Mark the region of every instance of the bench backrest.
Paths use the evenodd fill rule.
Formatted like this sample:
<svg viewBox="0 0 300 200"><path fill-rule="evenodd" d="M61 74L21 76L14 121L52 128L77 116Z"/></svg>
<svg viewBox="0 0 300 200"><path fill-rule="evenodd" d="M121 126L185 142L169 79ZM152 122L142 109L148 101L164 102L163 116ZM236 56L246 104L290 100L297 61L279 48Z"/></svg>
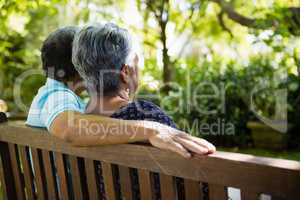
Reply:
<svg viewBox="0 0 300 200"><path fill-rule="evenodd" d="M74 147L52 136L45 130L29 128L22 124L7 122L0 125L0 149L1 153L0 170L1 186L3 190L3 194L6 199L37 199L88 199L100 199L104 196L108 199L117 199L119 194L122 199L133 199L132 179L132 171L137 172L138 180L138 189L141 200L151 200L156 195L160 195L162 199L201 199L205 196L212 200L228 199L228 187L239 188L241 199L258 199L260 194L268 194L274 199L294 199L299 194L300 184L300 162L258 157L247 155L221 152L208 156L195 156L191 159L185 159L171 152L159 150L150 146L134 144L114 145L98 147ZM160 184L160 194L155 194L154 190L155 184ZM120 188L116 188L116 176L118 177ZM99 189L104 186L104 193Z"/></svg>

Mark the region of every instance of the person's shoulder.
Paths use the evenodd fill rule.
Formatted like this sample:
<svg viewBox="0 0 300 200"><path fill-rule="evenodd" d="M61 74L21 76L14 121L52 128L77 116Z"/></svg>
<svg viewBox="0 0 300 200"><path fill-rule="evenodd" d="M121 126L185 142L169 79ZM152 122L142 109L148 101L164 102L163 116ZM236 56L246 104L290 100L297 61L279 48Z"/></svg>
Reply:
<svg viewBox="0 0 300 200"><path fill-rule="evenodd" d="M40 105L42 106L45 103L50 101L51 102L61 102L61 101L65 102L80 101L80 97L77 96L72 90L67 87L62 85L63 84L54 84L48 85L50 84L46 84L40 88L35 98L36 102Z"/></svg>
<svg viewBox="0 0 300 200"><path fill-rule="evenodd" d="M137 100L139 101L135 101L135 103L139 112L143 113L144 117L144 118L149 120L154 121L176 128L176 125L170 117L157 105L152 102L144 100Z"/></svg>
<svg viewBox="0 0 300 200"><path fill-rule="evenodd" d="M70 89L63 85L63 84L53 80L49 81L47 80L46 84L40 88L31 105L27 119L26 124L39 127L44 127L49 128L53 120L61 113L65 111L70 111L83 112L86 106L79 96L78 96Z"/></svg>
<svg viewBox="0 0 300 200"><path fill-rule="evenodd" d="M81 113L83 113L86 107L86 105L79 96L78 96L69 89L57 89L49 91L48 92L44 97L43 96L40 100L41 105L40 118L42 122L48 130L49 130L52 123L57 116L62 113L66 111L73 111Z"/></svg>
<svg viewBox="0 0 300 200"><path fill-rule="evenodd" d="M151 102L143 100L136 100L131 102L125 106L121 108L115 113L111 116L113 117L120 116L130 116L130 119L143 119L148 116L152 114L160 112L160 108Z"/></svg>
<svg viewBox="0 0 300 200"><path fill-rule="evenodd" d="M147 110L145 111L161 110L161 108L152 102L145 100L137 100L131 103L134 104L137 108L138 109Z"/></svg>
<svg viewBox="0 0 300 200"><path fill-rule="evenodd" d="M128 106L132 109L130 110L135 110L136 112L141 114L146 118L152 118L158 116L166 116L165 112L157 105L152 102L145 100L137 100L133 102Z"/></svg>

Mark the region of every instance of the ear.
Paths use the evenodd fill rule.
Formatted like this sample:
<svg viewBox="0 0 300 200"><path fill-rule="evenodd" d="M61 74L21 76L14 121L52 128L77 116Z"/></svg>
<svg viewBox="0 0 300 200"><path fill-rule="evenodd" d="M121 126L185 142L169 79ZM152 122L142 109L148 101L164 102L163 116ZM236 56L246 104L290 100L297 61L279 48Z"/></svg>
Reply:
<svg viewBox="0 0 300 200"><path fill-rule="evenodd" d="M121 81L125 84L129 84L129 66L125 64L124 65L123 64L121 68L120 75Z"/></svg>

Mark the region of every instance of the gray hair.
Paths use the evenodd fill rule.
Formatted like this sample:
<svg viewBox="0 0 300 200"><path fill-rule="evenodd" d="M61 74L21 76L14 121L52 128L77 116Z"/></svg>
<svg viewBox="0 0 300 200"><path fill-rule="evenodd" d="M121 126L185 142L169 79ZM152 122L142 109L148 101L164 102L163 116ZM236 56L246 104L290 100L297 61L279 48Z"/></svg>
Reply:
<svg viewBox="0 0 300 200"><path fill-rule="evenodd" d="M131 39L127 30L123 29L112 23L108 23L103 26L99 25L87 26L77 33L73 42L72 61L76 69L84 80L89 91L90 92L96 92L97 95L102 94L106 95L114 93L119 90L120 78L120 71L123 64L127 64L126 61L131 51Z"/></svg>

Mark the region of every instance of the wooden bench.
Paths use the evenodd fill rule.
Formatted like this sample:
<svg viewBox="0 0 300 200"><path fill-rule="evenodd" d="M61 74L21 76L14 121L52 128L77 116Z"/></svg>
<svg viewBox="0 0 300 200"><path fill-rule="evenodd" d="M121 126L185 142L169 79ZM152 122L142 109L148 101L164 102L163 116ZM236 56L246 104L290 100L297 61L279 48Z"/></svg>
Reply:
<svg viewBox="0 0 300 200"><path fill-rule="evenodd" d="M274 199L299 199L300 185L300 163L295 161L265 158L233 153L218 152L209 156L195 156L191 159L185 159L171 152L165 151L149 146L134 144L115 145L99 147L74 147L48 134L45 130L29 128L20 123L14 122L5 122L0 125L0 149L1 153L0 168L1 185L3 193L5 199L57 199L59 194L61 199L100 199L101 196L105 195L106 199L117 199L114 181L116 181L112 168L117 166L119 173L121 199L132 200L132 192L130 171L132 168L137 169L140 195L142 200L150 200L154 198L153 186L154 184L153 173L159 173L161 199L165 200L182 199L203 199L202 185L208 186L208 195L210 200L217 200L228 199L228 187L239 188L241 199L250 200L258 199L261 194L268 194ZM173 177L180 177L183 181L183 189L178 189ZM105 194L99 193L99 181L103 179ZM96 170L101 165L101 174ZM57 171L54 172L54 165ZM69 163L69 168L65 163Z"/></svg>

